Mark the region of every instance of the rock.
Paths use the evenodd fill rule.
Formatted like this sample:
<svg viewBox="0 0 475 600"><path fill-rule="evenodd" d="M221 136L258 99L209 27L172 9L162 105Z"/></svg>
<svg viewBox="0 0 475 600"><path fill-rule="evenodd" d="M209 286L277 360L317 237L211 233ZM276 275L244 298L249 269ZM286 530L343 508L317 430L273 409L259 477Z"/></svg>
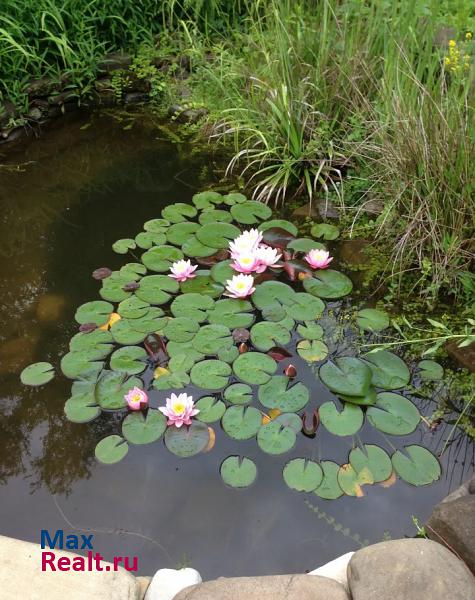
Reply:
<svg viewBox="0 0 475 600"><path fill-rule="evenodd" d="M475 474L470 481L469 479L457 488L450 494L441 501L443 503L452 501L464 496L475 493ZM472 488L472 491L469 490Z"/></svg>
<svg viewBox="0 0 475 600"><path fill-rule="evenodd" d="M191 108L184 105L174 104L169 107L168 111L168 115L177 121L181 123L195 123L208 114L207 109L203 108Z"/></svg>
<svg viewBox="0 0 475 600"><path fill-rule="evenodd" d="M381 214L384 209L384 203L380 200L373 198L364 202L361 208L364 213L371 215L377 215Z"/></svg>
<svg viewBox="0 0 475 600"><path fill-rule="evenodd" d="M43 116L43 114L41 110L37 107L32 107L28 112L28 118L34 121L40 121Z"/></svg>
<svg viewBox="0 0 475 600"><path fill-rule="evenodd" d="M176 596L173 600L350 600L343 586L331 579L325 577L302 575L280 575L279 576L253 577L221 578L206 582L183 591Z"/></svg>
<svg viewBox="0 0 475 600"><path fill-rule="evenodd" d="M131 93L126 93L124 97L124 103L127 104L134 104L145 103L149 101L149 95L145 93L139 92L133 92Z"/></svg>
<svg viewBox="0 0 475 600"><path fill-rule="evenodd" d="M61 106L68 102L77 101L78 94L77 91L71 90L67 90L60 93L54 94L48 97L48 101L49 105L56 106Z"/></svg>
<svg viewBox="0 0 475 600"><path fill-rule="evenodd" d="M468 486L468 492L471 494L475 494L475 476L469 481Z"/></svg>
<svg viewBox="0 0 475 600"><path fill-rule="evenodd" d="M369 258L365 251L370 245L369 241L362 239L355 239L353 240L345 240L340 243L339 248L339 258L346 263L353 265L357 265L368 264Z"/></svg>
<svg viewBox="0 0 475 600"><path fill-rule="evenodd" d="M34 599L63 600L77 600L94 599L107 600L137 600L139 592L139 585L134 577L121 566L115 572L112 564L103 561L102 566L110 566L110 571L51 571L47 565L45 572L41 570L43 552L40 545L0 536L0 586L2 600ZM58 550L54 550L56 566L58 558L65 557L70 561L80 555Z"/></svg>
<svg viewBox="0 0 475 600"><path fill-rule="evenodd" d="M459 558L465 562L471 571L475 574L475 495L467 495L448 502L443 502L435 506L426 524L426 529L428 537L435 541L445 545L448 549L453 551Z"/></svg>
<svg viewBox="0 0 475 600"><path fill-rule="evenodd" d="M355 552L349 552L341 556L312 571L307 574L311 575L315 575L329 578L334 580L344 586L348 592L347 567L349 562L354 553Z"/></svg>
<svg viewBox="0 0 475 600"><path fill-rule="evenodd" d="M152 580L152 578L151 577L143 576L139 576L135 578L138 585L138 600L144 600L145 595L148 588Z"/></svg>
<svg viewBox="0 0 475 600"><path fill-rule="evenodd" d="M126 69L131 65L132 61L131 56L126 54L120 53L112 53L105 56L103 60L99 62L98 67L99 72L109 72L120 69Z"/></svg>
<svg viewBox="0 0 475 600"><path fill-rule="evenodd" d="M59 81L44 77L39 79L33 80L29 85L26 90L30 98L30 99L37 98L43 98L55 92L60 92L61 83Z"/></svg>
<svg viewBox="0 0 475 600"><path fill-rule="evenodd" d="M339 211L337 210L332 202L324 198L316 199L316 204L320 217L324 219L339 219L340 215Z"/></svg>
<svg viewBox="0 0 475 600"><path fill-rule="evenodd" d="M191 568L184 568L179 570L169 569L160 569L155 573L145 595L145 600L173 600L177 594L186 588L193 586L202 582L199 572Z"/></svg>
<svg viewBox="0 0 475 600"><path fill-rule="evenodd" d="M309 217L315 219L319 217L319 213L317 209L313 203L306 203L306 204L296 209L292 212L292 217L296 218L301 217L306 218L304 217Z"/></svg>
<svg viewBox="0 0 475 600"><path fill-rule="evenodd" d="M374 544L354 553L348 566L348 581L352 600L475 600L475 579L463 562L443 546L428 539L403 539Z"/></svg>
<svg viewBox="0 0 475 600"><path fill-rule="evenodd" d="M469 345L461 348L458 346L456 342L451 342L445 345L445 349L450 357L461 366L467 369L471 372L475 372L475 342L473 342Z"/></svg>

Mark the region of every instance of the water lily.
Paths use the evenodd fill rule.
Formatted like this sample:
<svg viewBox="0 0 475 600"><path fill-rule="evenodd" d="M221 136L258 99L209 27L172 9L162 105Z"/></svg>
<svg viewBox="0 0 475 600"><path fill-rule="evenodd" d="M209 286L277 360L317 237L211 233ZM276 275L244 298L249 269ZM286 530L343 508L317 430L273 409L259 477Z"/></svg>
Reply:
<svg viewBox="0 0 475 600"><path fill-rule="evenodd" d="M258 270L261 266L261 263L258 257L256 251L247 253L236 254L234 258L234 262L230 265L233 269L241 273L248 274Z"/></svg>
<svg viewBox="0 0 475 600"><path fill-rule="evenodd" d="M124 397L125 401L127 402L128 406L131 410L140 410L146 408L148 404L148 397L145 391L137 387L133 387Z"/></svg>
<svg viewBox="0 0 475 600"><path fill-rule="evenodd" d="M333 257L330 257L329 252L325 250L321 249L312 249L305 255L305 259L310 266L314 269L322 269L326 268L333 259Z"/></svg>
<svg viewBox="0 0 475 600"><path fill-rule="evenodd" d="M257 249L262 239L262 233L256 229L252 229L245 231L239 236L229 244L229 246L232 258L235 258L241 254L246 253L251 253Z"/></svg>
<svg viewBox="0 0 475 600"><path fill-rule="evenodd" d="M195 277L194 271L197 269L197 265L192 266L190 260L181 260L174 262L170 269L172 274L169 274L169 277L173 278L180 282L190 279Z"/></svg>
<svg viewBox="0 0 475 600"><path fill-rule="evenodd" d="M260 262L260 266L257 270L257 272L262 272L268 267L276 266L276 264L279 260L283 254L278 254L278 250L274 248L264 245L260 245L256 252L256 255Z"/></svg>
<svg viewBox="0 0 475 600"><path fill-rule="evenodd" d="M230 280L226 280L226 291L224 295L228 296L232 298L245 298L250 295L255 291L254 283L254 279L252 275L239 274L235 276Z"/></svg>
<svg viewBox="0 0 475 600"><path fill-rule="evenodd" d="M167 426L175 426L179 428L183 425L191 425L191 418L199 413L200 411L194 407L194 402L192 396L188 396L185 392L178 395L171 393L171 397L166 399L166 407L159 407L159 409L167 418Z"/></svg>

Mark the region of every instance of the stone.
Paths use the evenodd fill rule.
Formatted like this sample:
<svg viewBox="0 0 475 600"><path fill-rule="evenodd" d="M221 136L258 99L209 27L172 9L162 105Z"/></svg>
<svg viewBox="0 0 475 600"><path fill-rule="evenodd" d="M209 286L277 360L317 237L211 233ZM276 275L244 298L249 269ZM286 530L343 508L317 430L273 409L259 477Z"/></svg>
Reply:
<svg viewBox="0 0 475 600"><path fill-rule="evenodd" d="M334 580L344 586L348 592L347 566L354 552L349 552L341 556L308 573L310 575L315 575L329 578Z"/></svg>
<svg viewBox="0 0 475 600"><path fill-rule="evenodd" d="M99 72L109 72L120 69L126 69L131 65L132 61L131 56L126 54L120 53L112 53L105 56L103 60L99 62L98 67Z"/></svg>
<svg viewBox="0 0 475 600"><path fill-rule="evenodd" d="M475 494L475 475L468 483L468 490L469 494Z"/></svg>
<svg viewBox="0 0 475 600"><path fill-rule="evenodd" d="M378 543L357 551L352 557L348 566L348 581L352 600L475 600L475 579L464 563L442 545L428 539L402 539Z"/></svg>
<svg viewBox="0 0 475 600"><path fill-rule="evenodd" d="M117 571L113 571L113 565L104 561L101 565L105 567L110 566L111 570L82 572L76 571L41 571L42 553L41 545L0 536L0 587L2 600L16 600L21 599L38 600L48 598L48 600L96 600L138 600L139 586L135 577L120 566ZM70 552L54 550L56 565L58 558L65 557L70 560L80 556Z"/></svg>
<svg viewBox="0 0 475 600"><path fill-rule="evenodd" d="M445 545L448 549L453 551L460 559L464 561L471 571L475 574L475 495L467 495L448 502L443 502L435 506L425 526L428 537L435 541Z"/></svg>
<svg viewBox="0 0 475 600"><path fill-rule="evenodd" d="M152 580L152 577L144 576L139 576L135 578L138 585L138 600L144 600L146 592L149 587Z"/></svg>
<svg viewBox="0 0 475 600"><path fill-rule="evenodd" d="M471 479L466 481L452 492L452 493L445 497L441 502L443 503L452 501L464 496L475 493L475 474Z"/></svg>
<svg viewBox="0 0 475 600"><path fill-rule="evenodd" d="M145 600L173 600L177 594L186 588L200 584L202 580L199 572L191 568L184 568L179 570L171 569L159 569L154 575L145 595Z"/></svg>
<svg viewBox="0 0 475 600"><path fill-rule="evenodd" d="M149 96L147 93L137 92L129 92L131 93L126 93L124 96L124 103L127 104L136 104L147 103L149 100Z"/></svg>
<svg viewBox="0 0 475 600"><path fill-rule="evenodd" d="M298 575L285 575L258 577L221 578L192 587L179 593L173 600L350 600L343 586L331 579L325 577L302 575Z"/></svg>
<svg viewBox="0 0 475 600"><path fill-rule="evenodd" d="M319 213L317 209L313 203L306 203L306 204L295 209L292 213L292 217L297 218L303 218L308 217L313 219L317 219L319 217Z"/></svg>
<svg viewBox="0 0 475 600"><path fill-rule="evenodd" d="M340 243L339 248L339 258L346 263L352 265L359 265L368 264L369 258L366 249L371 245L369 241L362 239L356 239L352 240L345 240Z"/></svg>
<svg viewBox="0 0 475 600"><path fill-rule="evenodd" d="M456 342L451 342L447 344L446 343L445 348L449 356L462 367L467 369L471 372L475 372L475 342L473 342L469 345L461 348L458 346Z"/></svg>

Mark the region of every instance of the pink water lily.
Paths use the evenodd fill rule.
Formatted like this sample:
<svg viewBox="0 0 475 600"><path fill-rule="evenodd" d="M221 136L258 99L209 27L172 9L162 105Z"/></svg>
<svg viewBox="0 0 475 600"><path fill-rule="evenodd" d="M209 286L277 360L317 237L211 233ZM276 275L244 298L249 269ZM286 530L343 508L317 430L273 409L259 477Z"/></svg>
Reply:
<svg viewBox="0 0 475 600"><path fill-rule="evenodd" d="M279 254L277 249L264 245L260 245L256 252L256 255L260 263L260 268L258 268L257 272L262 272L268 267L277 266L276 264L279 260L283 254Z"/></svg>
<svg viewBox="0 0 475 600"><path fill-rule="evenodd" d="M257 249L262 239L263 233L255 229L245 231L228 245L231 253L231 257L235 258L241 254L245 253L246 254L252 253L253 251Z"/></svg>
<svg viewBox="0 0 475 600"><path fill-rule="evenodd" d="M188 396L185 392L178 395L171 393L171 397L166 399L166 407L159 407L159 409L167 418L167 425L179 428L183 425L191 425L192 421L191 418L199 413L200 411L194 407L194 402L192 396Z"/></svg>
<svg viewBox="0 0 475 600"><path fill-rule="evenodd" d="M321 249L312 249L305 255L305 259L310 266L314 269L323 269L327 267L333 259L333 257L330 257L328 251Z"/></svg>
<svg viewBox="0 0 475 600"><path fill-rule="evenodd" d="M255 251L248 253L243 253L239 254L234 257L234 262L230 266L235 270L241 273L248 274L258 270L261 265L261 263Z"/></svg>
<svg viewBox="0 0 475 600"><path fill-rule="evenodd" d="M226 291L224 295L228 296L232 298L245 298L250 295L255 291L254 283L254 279L252 275L239 274L234 276L231 280L226 280Z"/></svg>
<svg viewBox="0 0 475 600"><path fill-rule="evenodd" d="M173 278L180 282L196 277L194 272L197 268L197 265L192 266L190 260L180 260L173 263L172 267L170 268L171 272L169 275L169 277Z"/></svg>
<svg viewBox="0 0 475 600"><path fill-rule="evenodd" d="M133 387L124 397L125 401L127 402L128 406L131 410L140 410L146 408L148 404L148 397L145 391L137 387Z"/></svg>

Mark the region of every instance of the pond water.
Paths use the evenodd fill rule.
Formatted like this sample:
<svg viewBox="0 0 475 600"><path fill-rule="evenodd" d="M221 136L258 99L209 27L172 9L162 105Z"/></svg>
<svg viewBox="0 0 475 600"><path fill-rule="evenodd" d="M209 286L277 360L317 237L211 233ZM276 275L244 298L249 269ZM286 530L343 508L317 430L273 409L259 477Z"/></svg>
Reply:
<svg viewBox="0 0 475 600"><path fill-rule="evenodd" d="M94 549L110 560L113 555L139 556L139 572L149 574L162 567L194 566L207 579L222 575L229 576L302 572L368 543L414 534L413 515L423 522L435 504L460 483L473 465L473 447L458 435L441 458L442 478L432 485L416 488L399 479L392 487L366 486L364 498L344 497L331 501L289 490L281 478L286 456L267 456L252 439L241 443L229 438L215 425L216 443L213 451L183 460L166 451L161 442L132 448L122 462L108 466L96 462L93 451L99 439L114 431L110 418L102 417L86 425L67 422L62 409L70 393L70 382L61 375L42 388L28 388L20 384L19 374L27 364L45 359L57 366L77 328L73 316L78 305L98 297L98 284L90 275L99 266L118 268L127 261L110 250L115 240L137 234L145 221L159 216L163 207L174 202L190 202L193 194L213 183L214 156L156 128L147 115L133 120L124 115L75 115L3 163L23 165L18 169L0 169L1 232L0 241L1 278L0 349L0 534L38 542L41 530L84 528L94 533ZM292 455L346 463L353 443L352 437L338 438L320 427L314 440L300 435ZM443 428L431 433L423 423L413 435L389 440L366 423L357 438L390 449L409 443L421 444L438 454L448 429ZM244 454L255 461L259 477L250 488L236 491L225 486L219 475L219 464L230 454ZM334 397L299 357L292 359L316 406ZM422 415L430 415L434 407L430 402L414 399ZM336 314L351 301L328 303ZM348 343L344 336L335 338L332 351ZM154 393L151 401L156 407L159 394Z"/></svg>

